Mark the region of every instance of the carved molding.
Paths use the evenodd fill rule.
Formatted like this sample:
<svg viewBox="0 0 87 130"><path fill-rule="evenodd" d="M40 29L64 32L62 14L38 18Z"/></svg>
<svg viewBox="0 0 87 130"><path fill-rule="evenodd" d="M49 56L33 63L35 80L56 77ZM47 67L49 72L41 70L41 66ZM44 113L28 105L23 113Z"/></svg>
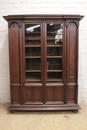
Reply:
<svg viewBox="0 0 87 130"><path fill-rule="evenodd" d="M70 26L68 25L72 23L73 24L74 23L78 28L79 24L79 21L77 20L66 20L65 25L66 27Z"/></svg>
<svg viewBox="0 0 87 130"><path fill-rule="evenodd" d="M14 20L8 22L8 26L10 29L10 26L14 24L15 27L17 23L20 28L22 25L22 21L20 20L16 20L12 21Z"/></svg>

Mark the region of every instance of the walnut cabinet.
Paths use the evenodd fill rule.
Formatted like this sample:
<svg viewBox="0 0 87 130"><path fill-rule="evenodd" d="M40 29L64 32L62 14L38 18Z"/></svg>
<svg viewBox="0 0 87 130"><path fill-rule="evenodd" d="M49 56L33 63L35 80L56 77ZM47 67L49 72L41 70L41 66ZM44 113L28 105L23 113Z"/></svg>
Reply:
<svg viewBox="0 0 87 130"><path fill-rule="evenodd" d="M79 22L83 17L84 16L76 15L10 15L6 16L2 16L8 21L9 39L9 48L10 70L10 83L11 99L11 103L9 107L10 111L46 111L69 110L76 110L76 111L80 108L78 104L78 38Z"/></svg>

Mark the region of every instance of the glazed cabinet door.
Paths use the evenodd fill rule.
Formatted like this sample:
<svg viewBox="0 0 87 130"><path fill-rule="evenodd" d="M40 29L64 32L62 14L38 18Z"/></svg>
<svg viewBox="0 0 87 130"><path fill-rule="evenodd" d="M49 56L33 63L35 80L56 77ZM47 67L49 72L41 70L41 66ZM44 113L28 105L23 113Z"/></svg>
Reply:
<svg viewBox="0 0 87 130"><path fill-rule="evenodd" d="M64 61L65 57L64 52L65 51L64 46L64 24L61 20L61 22L55 21L57 22L53 22L47 21L45 24L45 33L46 31L45 36L45 103L48 104L62 104L64 103L64 99L65 93L64 94L65 84L65 73L66 69L64 68L65 63Z"/></svg>
<svg viewBox="0 0 87 130"><path fill-rule="evenodd" d="M32 22L30 23L25 23L25 48L24 46L25 50L25 70L24 75L25 75L24 92L24 100L25 104L43 104L43 61L44 63L43 58L43 44L42 27L42 23L40 22Z"/></svg>

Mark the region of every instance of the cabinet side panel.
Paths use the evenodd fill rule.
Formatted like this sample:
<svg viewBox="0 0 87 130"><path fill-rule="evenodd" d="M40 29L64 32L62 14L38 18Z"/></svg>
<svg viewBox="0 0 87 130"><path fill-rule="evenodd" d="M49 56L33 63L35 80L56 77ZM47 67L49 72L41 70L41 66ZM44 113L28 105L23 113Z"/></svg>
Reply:
<svg viewBox="0 0 87 130"><path fill-rule="evenodd" d="M67 102L76 102L76 99L77 95L76 97L77 92L77 88L75 87L79 86L77 84L77 80L78 76L77 78L78 66L77 67L78 60L77 62L78 58L78 53L77 55L78 49L78 28L75 22L70 22L67 28Z"/></svg>
<svg viewBox="0 0 87 130"><path fill-rule="evenodd" d="M17 23L12 23L14 24L11 24L9 33L10 39L10 71L11 79L11 83L19 83L20 82L20 78L19 74L20 76L19 71L19 27Z"/></svg>
<svg viewBox="0 0 87 130"><path fill-rule="evenodd" d="M77 47L77 32L76 34L77 30L77 27L75 23L70 23L67 30L67 37L68 35L67 40L67 70L68 68L67 74L68 78L67 76L68 80L67 78L68 82L76 82L76 72L77 66L76 61L77 57L76 59L77 55L76 56Z"/></svg>
<svg viewBox="0 0 87 130"><path fill-rule="evenodd" d="M68 103L75 103L75 90L76 86L72 85L69 85L68 88L68 95L67 100L68 98Z"/></svg>
<svg viewBox="0 0 87 130"><path fill-rule="evenodd" d="M11 93L11 104L15 104L20 103L20 74L19 61L20 63L19 56L19 25L15 22L14 22L10 25L9 30L9 47L10 61L10 79Z"/></svg>
<svg viewBox="0 0 87 130"><path fill-rule="evenodd" d="M12 85L11 87L11 91L12 97L11 95L12 103L13 104L19 104L20 102L20 95L19 94L20 90L18 86L13 87Z"/></svg>

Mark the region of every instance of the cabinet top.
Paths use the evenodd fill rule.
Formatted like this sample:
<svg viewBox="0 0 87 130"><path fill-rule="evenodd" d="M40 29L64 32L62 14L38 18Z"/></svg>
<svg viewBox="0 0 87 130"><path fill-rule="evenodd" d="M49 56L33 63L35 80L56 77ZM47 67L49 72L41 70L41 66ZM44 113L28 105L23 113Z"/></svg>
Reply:
<svg viewBox="0 0 87 130"><path fill-rule="evenodd" d="M33 14L35 15L11 15L3 16L4 19L8 21L8 20L12 20L17 19L15 20L21 19L19 20L33 19L46 19L44 18L48 19L52 19L50 18L57 19L76 19L80 20L85 16L79 15L56 15L46 14L48 15L42 14L37 15Z"/></svg>

